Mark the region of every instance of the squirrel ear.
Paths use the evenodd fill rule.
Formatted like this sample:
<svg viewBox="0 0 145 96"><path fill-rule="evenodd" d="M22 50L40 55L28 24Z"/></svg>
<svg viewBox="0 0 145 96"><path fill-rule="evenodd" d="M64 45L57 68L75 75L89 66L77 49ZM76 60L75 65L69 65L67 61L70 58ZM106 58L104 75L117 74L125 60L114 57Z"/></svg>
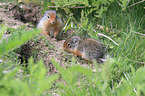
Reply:
<svg viewBox="0 0 145 96"><path fill-rule="evenodd" d="M78 40L77 39L73 39L73 43L77 43Z"/></svg>
<svg viewBox="0 0 145 96"><path fill-rule="evenodd" d="M47 12L48 11L45 11L44 16L46 16Z"/></svg>

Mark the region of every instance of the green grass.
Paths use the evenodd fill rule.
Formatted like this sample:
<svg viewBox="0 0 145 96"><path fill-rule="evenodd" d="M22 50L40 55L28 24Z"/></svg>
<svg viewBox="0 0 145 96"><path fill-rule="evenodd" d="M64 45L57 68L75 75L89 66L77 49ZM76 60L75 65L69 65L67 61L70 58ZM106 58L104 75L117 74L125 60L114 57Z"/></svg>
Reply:
<svg viewBox="0 0 145 96"><path fill-rule="evenodd" d="M76 35L86 38L86 37L90 37L98 40L107 46L107 53L112 59L107 60L104 64L100 64L100 65L93 61L93 67L85 68L78 62L73 58L69 61L73 62L67 62L67 65L59 64L53 57L51 60L52 64L56 67L56 69L60 73L47 76L48 69L44 65L42 60L38 61L35 65L32 58L29 60L28 69L26 69L20 65L17 59L17 55L11 50L13 50L23 44L28 40L32 39L37 41L37 39L42 40L49 45L44 38L40 37L35 37L39 33L36 29L35 32L35 36L31 30L23 31L23 28L17 29L6 29L4 26L1 34L0 32L0 39L5 30L9 30L12 35L8 40L9 41L4 40L0 45L0 58L4 61L1 63L0 61L0 92L3 96L11 94L12 95L39 95L46 96L51 95L54 93L64 96L64 95L69 96L67 95L75 96L73 95L82 96L86 95L97 96L95 95L104 96L127 96L125 95L134 96L136 95L141 96L145 95L144 87L145 89L145 76L144 78L145 70L144 66L145 62L145 36L140 34L145 34L145 22L144 7L143 3L137 4L129 8L124 9L114 0L111 4L110 0L105 0L110 2L109 6L107 6L107 10L100 14L101 18L96 17L96 9L92 11L89 8L85 10L84 9L80 10L75 14L73 9L70 9L66 12L67 9L63 8L57 9L64 12L58 13L63 17L64 16L66 26L65 26L64 30L66 33L68 29L73 29ZM107 38L102 36L98 36L98 33L101 33L111 38L120 45L116 46L111 40ZM97 28L97 24L103 26L103 29ZM71 5L78 6L74 3L72 4L71 3L65 6ZM105 4L100 3L99 2L100 6L105 6ZM134 4L131 0L128 5ZM49 48L53 49L55 47L50 45ZM133 0L134 2L138 2L140 0ZM47 8L47 4L42 7ZM79 16L75 15L79 13ZM96 30L96 33L92 30ZM64 1L60 3L65 3ZM89 2L88 2L90 4L94 4ZM82 6L87 6L86 4ZM78 2L77 0L74 2ZM90 64L87 65L90 66Z"/></svg>

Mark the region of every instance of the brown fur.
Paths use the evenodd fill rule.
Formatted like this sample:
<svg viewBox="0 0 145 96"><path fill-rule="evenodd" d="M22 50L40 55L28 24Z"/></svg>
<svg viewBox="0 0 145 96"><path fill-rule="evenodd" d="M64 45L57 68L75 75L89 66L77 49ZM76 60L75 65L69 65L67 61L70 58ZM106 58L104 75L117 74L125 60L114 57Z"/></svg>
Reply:
<svg viewBox="0 0 145 96"><path fill-rule="evenodd" d="M77 36L74 36L70 38L65 41L63 45L63 49L66 51L68 51L74 54L75 55L77 55L89 61L95 60L99 60L98 59L103 57L104 55L103 45L99 42L93 39L84 39L84 40Z"/></svg>
<svg viewBox="0 0 145 96"><path fill-rule="evenodd" d="M63 23L61 19L57 17L56 11L50 10L48 11L46 11L43 18L40 20L37 26L37 28L39 28L43 34L47 35L48 37L48 35L52 37L53 37L58 40L62 38L62 33Z"/></svg>

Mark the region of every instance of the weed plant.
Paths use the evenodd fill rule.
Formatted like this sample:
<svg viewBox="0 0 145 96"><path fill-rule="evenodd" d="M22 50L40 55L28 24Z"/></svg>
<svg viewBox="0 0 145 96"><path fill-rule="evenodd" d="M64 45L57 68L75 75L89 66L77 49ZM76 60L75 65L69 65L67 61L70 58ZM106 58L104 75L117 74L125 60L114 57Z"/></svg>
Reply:
<svg viewBox="0 0 145 96"><path fill-rule="evenodd" d="M66 68L62 67L53 57L51 60L52 64L55 66L59 73L47 76L48 69L44 67L43 60L38 61L35 65L32 58L29 59L28 69L23 71L23 67L17 63L17 61L11 59L15 55L10 53L16 48L17 48L29 40L35 37L40 32L37 30L30 30L26 31L15 29L10 29L13 34L7 40L3 39L0 43L0 96L6 96L13 95L11 96L23 95L31 96L33 95L38 96L42 95L43 96L53 95L72 96L94 96L98 95L103 96L145 96L145 75L145 66L144 68L145 60L145 15L144 2L137 0L132 0L128 2L128 0L90 0L53 0L55 1L49 4L56 6L57 11L61 10L61 11L64 16L65 20L64 32L66 32L70 29L73 29L75 31L75 35L85 38L87 37L96 39L103 43L108 49L108 54L113 59L105 58L108 60L103 64L98 64L94 61L93 63L94 67L90 68L86 68L78 64L73 57L70 63L70 67ZM0 38L1 40L4 32L7 28L2 26L0 30ZM119 45L117 45L108 38L104 37L106 36L109 37ZM41 5L45 8L49 5ZM84 8L78 8L76 7L86 7ZM75 13L76 9L78 11ZM101 33L102 35L98 35Z"/></svg>

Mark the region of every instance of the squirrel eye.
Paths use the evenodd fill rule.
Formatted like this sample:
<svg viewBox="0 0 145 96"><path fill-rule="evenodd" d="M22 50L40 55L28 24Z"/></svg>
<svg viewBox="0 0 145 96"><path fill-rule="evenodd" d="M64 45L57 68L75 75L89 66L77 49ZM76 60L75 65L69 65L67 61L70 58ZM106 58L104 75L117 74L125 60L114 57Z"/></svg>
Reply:
<svg viewBox="0 0 145 96"><path fill-rule="evenodd" d="M47 16L48 18L50 17L48 16Z"/></svg>
<svg viewBox="0 0 145 96"><path fill-rule="evenodd" d="M70 47L71 44L70 43L66 44Z"/></svg>

